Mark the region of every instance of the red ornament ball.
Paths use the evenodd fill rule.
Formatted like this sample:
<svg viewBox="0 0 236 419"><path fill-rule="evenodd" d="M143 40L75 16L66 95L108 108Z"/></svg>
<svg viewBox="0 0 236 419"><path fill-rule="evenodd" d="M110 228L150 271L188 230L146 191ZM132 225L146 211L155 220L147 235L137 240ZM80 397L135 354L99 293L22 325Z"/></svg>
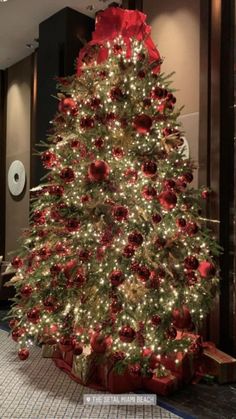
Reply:
<svg viewBox="0 0 236 419"><path fill-rule="evenodd" d="M66 229L70 232L74 232L79 230L80 228L80 223L77 219L73 218L72 218L68 220L66 224Z"/></svg>
<svg viewBox="0 0 236 419"><path fill-rule="evenodd" d="M22 297L27 298L32 294L33 290L34 289L30 286L32 285L26 284L25 285L21 287L20 292Z"/></svg>
<svg viewBox="0 0 236 419"><path fill-rule="evenodd" d="M143 238L142 234L136 231L135 231L131 233L130 233L128 237L128 241L133 247L137 248L141 246L143 242Z"/></svg>
<svg viewBox="0 0 236 419"><path fill-rule="evenodd" d="M63 98L59 103L59 107L58 105L59 112L66 114L68 113L71 114L76 114L77 110L77 105L75 101L71 98Z"/></svg>
<svg viewBox="0 0 236 419"><path fill-rule="evenodd" d="M164 188L168 190L173 189L175 188L176 184L176 182L172 179L166 179L164 182Z"/></svg>
<svg viewBox="0 0 236 419"><path fill-rule="evenodd" d="M184 305L181 309L175 308L172 312L172 318L174 326L178 329L189 329L192 323L192 320L191 315L188 308Z"/></svg>
<svg viewBox="0 0 236 419"><path fill-rule="evenodd" d="M94 144L97 149L99 149L103 148L104 144L104 140L100 137L99 137L95 139Z"/></svg>
<svg viewBox="0 0 236 419"><path fill-rule="evenodd" d="M147 161L142 164L142 171L145 177L151 177L155 176L155 175L157 171L157 165L155 161L150 161L152 160L148 161Z"/></svg>
<svg viewBox="0 0 236 419"><path fill-rule="evenodd" d="M155 326L159 326L161 322L161 317L158 315L156 314L152 316L151 319L151 323Z"/></svg>
<svg viewBox="0 0 236 419"><path fill-rule="evenodd" d="M216 269L214 265L210 262L206 260L202 261L201 261L199 265L198 270L201 276L201 277L205 278L214 276L216 273Z"/></svg>
<svg viewBox="0 0 236 419"><path fill-rule="evenodd" d="M11 262L11 265L16 269L18 269L22 267L23 265L23 260L19 257L17 256L13 258Z"/></svg>
<svg viewBox="0 0 236 419"><path fill-rule="evenodd" d="M154 224L157 224L161 222L162 218L160 214L158 213L154 213L152 216L152 220Z"/></svg>
<svg viewBox="0 0 236 419"><path fill-rule="evenodd" d="M87 249L81 249L78 254L79 258L82 262L88 262L90 259L92 255L91 251L90 251Z"/></svg>
<svg viewBox="0 0 236 419"><path fill-rule="evenodd" d="M176 221L177 228L178 227L182 229L186 227L186 223L187 224L185 219L183 218L178 218Z"/></svg>
<svg viewBox="0 0 236 419"><path fill-rule="evenodd" d="M189 256L185 258L184 263L184 267L188 270L196 270L198 268L199 264L199 263L198 259L194 256Z"/></svg>
<svg viewBox="0 0 236 419"><path fill-rule="evenodd" d="M145 265L139 265L137 268L137 275L140 280L144 282L148 281L148 280L150 277L151 272L150 271Z"/></svg>
<svg viewBox="0 0 236 419"><path fill-rule="evenodd" d="M144 186L142 190L142 195L146 200L150 201L154 199L157 195L156 189L154 187L150 186Z"/></svg>
<svg viewBox="0 0 236 419"><path fill-rule="evenodd" d="M120 159L122 159L123 158L125 153L124 152L123 148L119 147L117 147L112 150L112 154L115 158Z"/></svg>
<svg viewBox="0 0 236 419"><path fill-rule="evenodd" d="M148 115L144 114L140 114L135 117L133 121L133 125L136 131L140 134L146 134L150 132L152 125L152 118Z"/></svg>
<svg viewBox="0 0 236 419"><path fill-rule="evenodd" d="M123 253L122 253L124 257L128 258L132 258L134 256L135 252L135 248L131 245L129 245L129 244L125 246L123 250Z"/></svg>
<svg viewBox="0 0 236 419"><path fill-rule="evenodd" d="M174 192L168 191L163 191L159 196L159 201L161 205L165 210L169 211L171 210L176 206L177 202L177 198Z"/></svg>
<svg viewBox="0 0 236 419"><path fill-rule="evenodd" d="M43 304L45 308L48 312L54 312L56 308L57 302L56 298L52 297L53 296L48 296L48 297L44 299Z"/></svg>
<svg viewBox="0 0 236 419"><path fill-rule="evenodd" d="M83 347L80 343L77 342L77 344L76 342L74 346L73 353L76 357L77 356L81 355L83 352Z"/></svg>
<svg viewBox="0 0 236 419"><path fill-rule="evenodd" d="M35 223L39 225L45 224L46 220L45 213L44 211L37 210L36 209L33 213L32 219L34 223Z"/></svg>
<svg viewBox="0 0 236 419"><path fill-rule="evenodd" d="M136 333L134 329L128 325L127 326L123 326L119 332L119 336L121 341L126 343L130 343L135 339Z"/></svg>
<svg viewBox="0 0 236 419"><path fill-rule="evenodd" d="M210 195L210 191L206 190L203 190L201 193L202 200L203 199L208 199Z"/></svg>
<svg viewBox="0 0 236 419"><path fill-rule="evenodd" d="M98 160L90 164L88 171L88 175L90 180L93 181L103 181L107 179L109 175L110 171L110 167L109 166L105 161L101 160Z"/></svg>
<svg viewBox="0 0 236 419"><path fill-rule="evenodd" d="M12 331L12 338L16 343L20 337L25 334L25 328L21 327L18 327Z"/></svg>
<svg viewBox="0 0 236 419"><path fill-rule="evenodd" d="M166 330L165 335L167 339L175 340L173 339L175 339L177 335L177 331L175 327L173 326L171 326Z"/></svg>
<svg viewBox="0 0 236 419"><path fill-rule="evenodd" d="M29 356L29 352L28 348L21 348L20 350L19 348L18 355L19 359L23 361L26 360Z"/></svg>
<svg viewBox="0 0 236 419"><path fill-rule="evenodd" d="M189 236L195 236L193 235L197 234L198 230L199 230L198 225L194 222L189 222L186 227L186 231Z"/></svg>
<svg viewBox="0 0 236 419"><path fill-rule="evenodd" d="M53 152L49 151L44 151L46 152L42 153L41 158L43 165L46 169L49 169L55 166L57 159L56 155Z"/></svg>
<svg viewBox="0 0 236 419"><path fill-rule="evenodd" d="M113 101L119 101L123 99L124 98L124 94L121 89L117 86L113 88L112 88L110 92L110 96Z"/></svg>
<svg viewBox="0 0 236 419"><path fill-rule="evenodd" d="M71 168L67 167L63 169L62 170L60 174L60 178L66 183L69 183L74 181L75 179L75 174L73 170Z"/></svg>
<svg viewBox="0 0 236 419"><path fill-rule="evenodd" d="M116 205L115 207L114 205L112 212L114 219L120 222L125 221L128 219L128 214L129 216L128 209L125 207L120 205Z"/></svg>
<svg viewBox="0 0 236 419"><path fill-rule="evenodd" d="M84 129L90 129L94 127L95 123L93 118L89 116L84 116L86 117L82 117L80 121L80 127Z"/></svg>
<svg viewBox="0 0 236 419"><path fill-rule="evenodd" d="M8 324L11 329L15 329L19 322L18 320L13 318L13 319L10 320Z"/></svg>
<svg viewBox="0 0 236 419"><path fill-rule="evenodd" d="M30 322L34 324L37 324L39 320L40 316L40 309L37 307L35 307L31 309L27 312L27 317Z"/></svg>
<svg viewBox="0 0 236 419"><path fill-rule="evenodd" d="M109 277L111 284L116 287L120 285L124 282L125 278L123 272L120 270L114 270L110 273Z"/></svg>

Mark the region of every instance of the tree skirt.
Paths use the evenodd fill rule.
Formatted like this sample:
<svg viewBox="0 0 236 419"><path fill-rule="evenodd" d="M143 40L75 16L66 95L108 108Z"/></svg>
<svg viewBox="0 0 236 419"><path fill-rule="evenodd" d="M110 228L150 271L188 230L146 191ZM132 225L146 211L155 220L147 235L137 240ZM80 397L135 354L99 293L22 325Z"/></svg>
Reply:
<svg viewBox="0 0 236 419"><path fill-rule="evenodd" d="M125 418L178 418L180 417L159 406L83 406L83 394L97 394L100 392L84 387L73 381L65 374L55 366L51 359L46 359L41 357L41 349L34 346L30 352L30 357L27 361L23 362L18 359L15 344L4 330L0 330L0 418L23 419L28 418L32 419L83 418L100 419Z"/></svg>

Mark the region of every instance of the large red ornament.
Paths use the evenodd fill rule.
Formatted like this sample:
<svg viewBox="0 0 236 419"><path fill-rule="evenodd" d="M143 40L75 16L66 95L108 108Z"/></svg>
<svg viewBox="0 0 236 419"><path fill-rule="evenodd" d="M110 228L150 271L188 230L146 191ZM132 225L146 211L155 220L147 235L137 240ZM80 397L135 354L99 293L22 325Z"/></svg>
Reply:
<svg viewBox="0 0 236 419"><path fill-rule="evenodd" d="M136 271L137 273L138 278L142 281L144 282L148 281L148 280L150 277L151 271L144 265L139 265Z"/></svg>
<svg viewBox="0 0 236 419"><path fill-rule="evenodd" d="M136 131L140 134L146 134L150 132L152 126L152 122L153 122L151 117L145 114L141 114L136 116L133 121L133 125Z"/></svg>
<svg viewBox="0 0 236 419"><path fill-rule="evenodd" d="M50 151L46 151L41 155L41 159L44 167L48 169L53 168L51 167L55 166L57 159L56 155L52 152Z"/></svg>
<svg viewBox="0 0 236 419"><path fill-rule="evenodd" d="M184 173L181 177L185 182L190 183L193 181L193 174L190 172L186 172L188 173Z"/></svg>
<svg viewBox="0 0 236 419"><path fill-rule="evenodd" d="M135 231L131 233L130 233L128 237L128 241L133 247L137 248L141 246L143 242L143 237L141 233Z"/></svg>
<svg viewBox="0 0 236 419"><path fill-rule="evenodd" d="M40 316L40 309L37 307L35 307L31 309L27 312L27 317L30 322L36 324L38 323Z"/></svg>
<svg viewBox="0 0 236 419"><path fill-rule="evenodd" d="M103 181L107 179L109 175L110 171L110 167L109 166L105 161L101 160L98 160L90 164L88 171L88 175L90 180L93 181Z"/></svg>
<svg viewBox="0 0 236 419"><path fill-rule="evenodd" d="M155 188L151 186L144 186L142 190L142 195L146 200L150 201L154 199L157 195L157 192Z"/></svg>
<svg viewBox="0 0 236 419"><path fill-rule="evenodd" d="M23 297L27 298L32 294L33 290L31 286L32 285L26 284L25 285L21 287L20 292L22 296Z"/></svg>
<svg viewBox="0 0 236 419"><path fill-rule="evenodd" d="M73 170L71 168L67 167L63 169L62 170L60 174L60 178L66 183L69 183L74 181L75 179L75 174Z"/></svg>
<svg viewBox="0 0 236 419"><path fill-rule="evenodd" d="M117 147L112 150L112 154L115 158L120 159L122 159L123 158L125 153L124 152L123 148L119 147Z"/></svg>
<svg viewBox="0 0 236 419"><path fill-rule="evenodd" d="M18 327L12 331L12 338L16 343L20 337L24 335L26 331L25 328L22 327Z"/></svg>
<svg viewBox="0 0 236 419"><path fill-rule="evenodd" d="M121 341L126 343L130 343L135 339L136 333L134 329L128 325L127 326L123 326L119 332L119 336Z"/></svg>
<svg viewBox="0 0 236 419"><path fill-rule="evenodd" d="M126 221L128 218L128 209L126 207L119 205L113 207L112 213L114 217L117 221Z"/></svg>
<svg viewBox="0 0 236 419"><path fill-rule="evenodd" d="M71 114L75 115L77 112L77 105L75 101L71 98L63 98L59 103L59 107L58 105L59 112L66 114Z"/></svg>
<svg viewBox="0 0 236 419"><path fill-rule="evenodd" d="M112 338L109 336L104 337L106 336L101 335L98 333L94 333L91 338L90 341L91 346L94 352L99 353L103 353L105 352L111 347L112 343Z"/></svg>
<svg viewBox="0 0 236 419"><path fill-rule="evenodd" d="M156 162L150 160L145 162L142 165L142 171L145 177L151 177L155 176L155 175L157 171L157 166Z"/></svg>
<svg viewBox="0 0 236 419"><path fill-rule="evenodd" d="M174 192L170 191L163 191L159 196L159 201L162 207L168 211L172 210L176 205L177 203L177 197Z"/></svg>
<svg viewBox="0 0 236 419"><path fill-rule="evenodd" d="M210 262L206 260L202 261L201 261L199 265L198 270L201 276L201 277L205 278L214 276L216 272L216 269L214 265Z"/></svg>
<svg viewBox="0 0 236 419"><path fill-rule="evenodd" d="M192 320L191 315L188 308L185 305L181 308L183 309L174 308L172 312L172 317L174 326L178 329L188 329L190 328L192 324Z"/></svg>
<svg viewBox="0 0 236 419"><path fill-rule="evenodd" d="M199 264L199 262L197 258L193 256L189 256L185 258L184 263L184 267L188 270L196 270L198 268Z"/></svg>
<svg viewBox="0 0 236 419"><path fill-rule="evenodd" d="M20 350L19 348L18 355L19 359L23 361L26 360L29 356L29 352L28 348L21 348Z"/></svg>
<svg viewBox="0 0 236 419"><path fill-rule="evenodd" d="M119 270L113 270L110 274L109 279L110 277L110 281L112 285L117 287L118 286L122 284L125 279L123 272Z"/></svg>

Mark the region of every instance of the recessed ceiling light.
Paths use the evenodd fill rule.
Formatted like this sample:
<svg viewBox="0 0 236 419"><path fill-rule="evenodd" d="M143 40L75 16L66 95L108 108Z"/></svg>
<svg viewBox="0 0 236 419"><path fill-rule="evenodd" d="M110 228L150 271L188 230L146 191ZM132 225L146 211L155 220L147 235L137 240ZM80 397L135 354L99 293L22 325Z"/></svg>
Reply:
<svg viewBox="0 0 236 419"><path fill-rule="evenodd" d="M0 2L7 2L9 0L0 0Z"/></svg>

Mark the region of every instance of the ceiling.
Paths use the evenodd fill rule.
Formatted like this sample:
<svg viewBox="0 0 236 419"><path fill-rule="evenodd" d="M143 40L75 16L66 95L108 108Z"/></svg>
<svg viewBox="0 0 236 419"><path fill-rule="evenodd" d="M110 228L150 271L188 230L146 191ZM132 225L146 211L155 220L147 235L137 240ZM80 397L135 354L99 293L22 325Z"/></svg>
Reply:
<svg viewBox="0 0 236 419"><path fill-rule="evenodd" d="M39 23L43 21L58 11L66 7L70 7L80 12L93 17L96 11L104 8L113 1L111 0L9 0L6 2L0 2L0 69L4 69L19 61L32 53L32 48L26 47L26 44L32 44L33 49L36 48L38 44L34 40L38 38L38 29Z"/></svg>

